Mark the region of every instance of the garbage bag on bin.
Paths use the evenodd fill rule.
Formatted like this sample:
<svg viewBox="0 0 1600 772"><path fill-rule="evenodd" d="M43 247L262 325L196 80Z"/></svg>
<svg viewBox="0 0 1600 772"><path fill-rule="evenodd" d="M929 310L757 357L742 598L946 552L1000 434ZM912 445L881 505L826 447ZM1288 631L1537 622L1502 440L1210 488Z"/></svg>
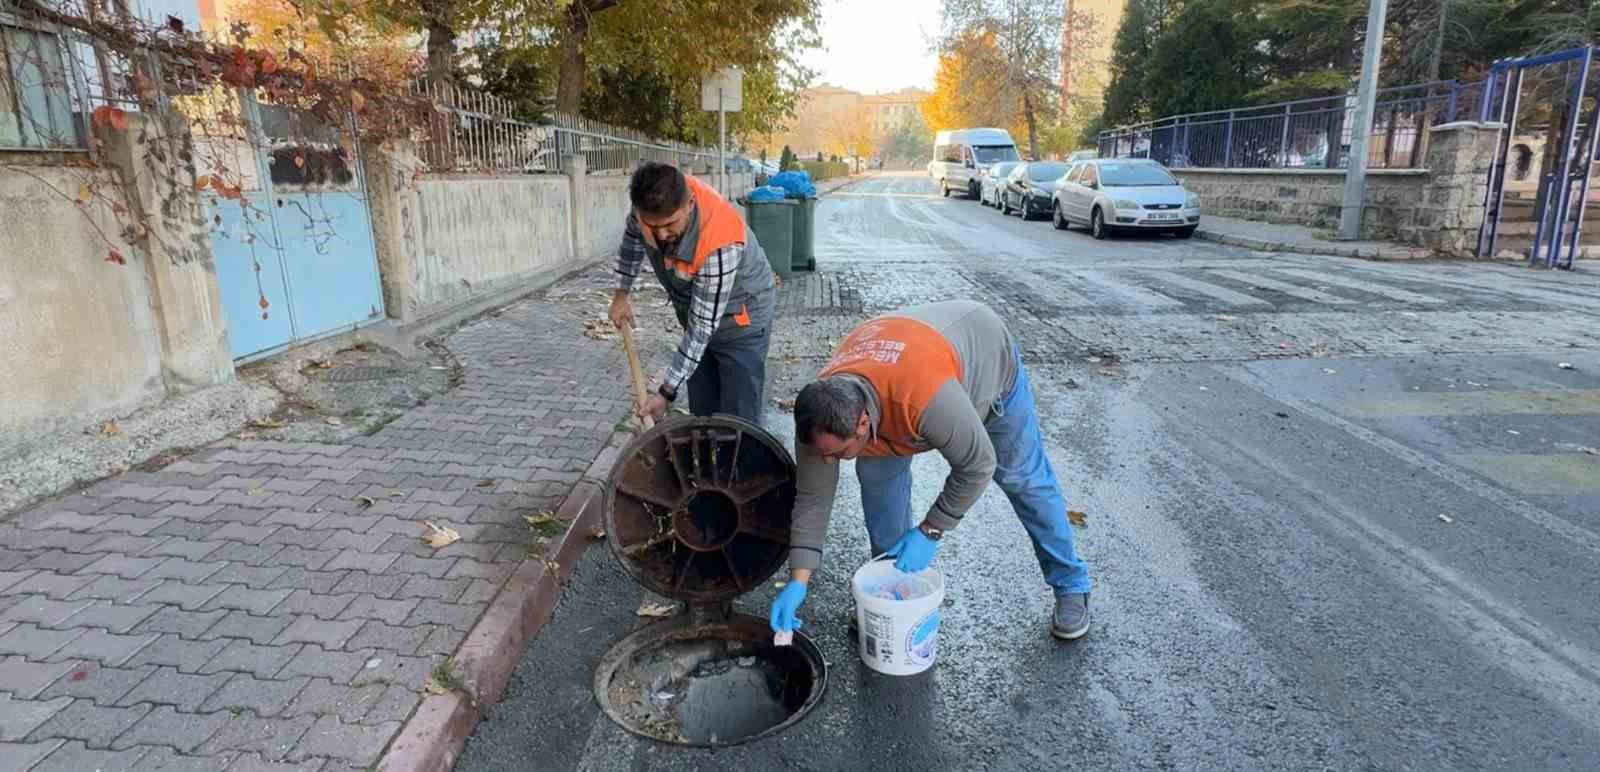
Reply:
<svg viewBox="0 0 1600 772"><path fill-rule="evenodd" d="M808 172L803 170L791 170L774 175L769 181L769 185L782 188L790 198L814 198L818 195Z"/></svg>
<svg viewBox="0 0 1600 772"><path fill-rule="evenodd" d="M753 203L767 203L783 201L786 196L786 190L773 184L752 189L748 195L748 200Z"/></svg>

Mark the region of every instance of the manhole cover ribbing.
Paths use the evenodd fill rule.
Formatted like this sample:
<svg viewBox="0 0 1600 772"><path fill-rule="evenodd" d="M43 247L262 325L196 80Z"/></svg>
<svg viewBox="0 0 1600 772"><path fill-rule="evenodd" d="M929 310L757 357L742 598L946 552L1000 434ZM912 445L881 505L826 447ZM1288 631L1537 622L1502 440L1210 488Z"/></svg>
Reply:
<svg viewBox="0 0 1600 772"><path fill-rule="evenodd" d="M381 380L399 377L404 374L403 370L397 368L366 366L340 366L327 371L322 376L323 380L331 382L342 383Z"/></svg>

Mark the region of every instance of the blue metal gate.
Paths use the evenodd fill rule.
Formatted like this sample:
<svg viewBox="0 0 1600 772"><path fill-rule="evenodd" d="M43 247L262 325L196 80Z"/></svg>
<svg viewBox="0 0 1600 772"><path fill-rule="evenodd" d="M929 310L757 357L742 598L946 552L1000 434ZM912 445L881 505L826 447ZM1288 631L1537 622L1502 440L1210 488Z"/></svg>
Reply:
<svg viewBox="0 0 1600 772"><path fill-rule="evenodd" d="M363 171L353 129L330 127L309 113L277 105L259 103L251 92L240 90L238 99L239 137L197 141L197 166L202 176L214 169L212 245L233 358L237 360L263 356L297 342L347 330L385 317Z"/></svg>
<svg viewBox="0 0 1600 772"><path fill-rule="evenodd" d="M1506 188L1521 113L1526 111L1525 86L1529 74L1559 78L1555 96L1565 101L1541 106L1550 110L1550 122L1559 123L1560 141L1552 168L1540 168L1532 216L1532 243L1526 252L1530 264L1570 270L1579 251L1590 188L1592 167L1597 155L1597 122L1600 118L1600 101L1592 93L1600 84L1592 71L1600 60L1593 45L1545 55L1502 60L1494 63L1480 105L1480 120L1505 123L1490 174L1477 255L1494 257L1505 234L1508 207Z"/></svg>

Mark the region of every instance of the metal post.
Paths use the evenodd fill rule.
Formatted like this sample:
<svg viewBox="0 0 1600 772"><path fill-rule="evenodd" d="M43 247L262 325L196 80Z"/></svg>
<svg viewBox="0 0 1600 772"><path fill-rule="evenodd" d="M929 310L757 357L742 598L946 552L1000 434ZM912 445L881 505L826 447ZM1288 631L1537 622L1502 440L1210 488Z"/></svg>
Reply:
<svg viewBox="0 0 1600 772"><path fill-rule="evenodd" d="M1290 125L1292 105L1286 104L1284 110L1284 114L1280 142L1280 151L1277 165L1281 168L1288 166L1289 129Z"/></svg>
<svg viewBox="0 0 1600 772"><path fill-rule="evenodd" d="M1588 124L1590 137L1583 161L1583 174L1580 188L1579 205L1569 250L1564 268L1571 270L1573 266L1573 260L1577 258L1591 184L1591 174L1596 153L1600 146L1600 106L1600 99L1597 100Z"/></svg>
<svg viewBox="0 0 1600 772"><path fill-rule="evenodd" d="M729 192L727 186L725 153L726 143L726 129L724 103L724 91L719 85L718 92L719 142L718 147L718 162L720 189L723 196L728 196Z"/></svg>
<svg viewBox="0 0 1600 772"><path fill-rule="evenodd" d="M1351 156L1347 167L1338 238L1352 240L1359 238L1364 199L1367 153L1375 102L1387 6L1387 0L1370 0L1360 79L1358 87L1351 146Z"/></svg>
<svg viewBox="0 0 1600 772"><path fill-rule="evenodd" d="M1222 168L1231 168L1231 153L1235 111L1230 110L1228 114L1228 118L1225 137L1224 160Z"/></svg>
<svg viewBox="0 0 1600 772"><path fill-rule="evenodd" d="M1585 48L1580 71L1571 98L1570 120L1563 134L1563 144L1561 148L1561 164L1555 186L1560 195L1554 202L1555 208L1550 240L1547 252L1547 267L1554 268L1559 260L1562 243L1562 236L1569 208L1572 185L1570 180L1572 163L1577 137L1576 133L1582 114L1582 101L1587 85L1588 74L1592 63L1594 47ZM1588 167L1586 158L1585 176L1587 176Z"/></svg>
<svg viewBox="0 0 1600 772"><path fill-rule="evenodd" d="M1512 140L1517 128L1517 115L1523 78L1523 68L1514 67L1506 71L1505 93L1502 100L1499 121L1503 126L1494 162L1491 166L1489 184L1485 202L1485 218L1480 230L1480 235L1476 256L1481 257L1494 257L1504 197L1504 181ZM1486 123L1489 116L1485 111L1481 113ZM1495 74L1491 71L1491 80Z"/></svg>

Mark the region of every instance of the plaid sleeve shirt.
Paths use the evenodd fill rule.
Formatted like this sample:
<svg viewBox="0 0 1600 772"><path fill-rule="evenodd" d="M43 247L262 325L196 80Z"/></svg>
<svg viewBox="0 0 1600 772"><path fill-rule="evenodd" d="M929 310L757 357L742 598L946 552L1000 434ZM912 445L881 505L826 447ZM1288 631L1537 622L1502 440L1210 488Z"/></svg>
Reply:
<svg viewBox="0 0 1600 772"><path fill-rule="evenodd" d="M734 286L734 282L744 255L744 246L739 243L710 252L694 280L685 333L669 364L663 384L675 393L680 393L683 386L698 366L710 341L725 314ZM617 260L618 288L625 293L631 290L645 260L645 250L642 233L635 219L629 217Z"/></svg>

